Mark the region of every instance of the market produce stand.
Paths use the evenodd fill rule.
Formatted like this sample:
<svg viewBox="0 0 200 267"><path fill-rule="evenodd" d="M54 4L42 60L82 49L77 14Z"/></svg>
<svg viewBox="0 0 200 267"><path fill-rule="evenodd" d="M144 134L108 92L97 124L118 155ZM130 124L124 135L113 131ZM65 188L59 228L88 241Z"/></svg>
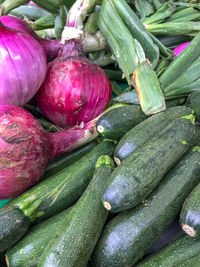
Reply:
<svg viewBox="0 0 200 267"><path fill-rule="evenodd" d="M124 0L25 0L0 0L0 196L0 266L19 267L82 267L125 267L130 266L151 267L200 266L200 80L200 4L198 0L136 0L132 2Z"/></svg>

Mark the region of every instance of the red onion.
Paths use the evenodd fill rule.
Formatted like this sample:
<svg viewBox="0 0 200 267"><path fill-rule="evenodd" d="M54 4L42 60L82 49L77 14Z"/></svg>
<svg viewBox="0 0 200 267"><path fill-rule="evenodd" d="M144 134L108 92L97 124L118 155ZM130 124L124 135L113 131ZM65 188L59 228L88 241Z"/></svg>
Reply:
<svg viewBox="0 0 200 267"><path fill-rule="evenodd" d="M56 59L49 64L48 71L45 80L38 93L37 100L38 105L44 114L54 123L62 127L68 127L87 122L99 115L108 105L110 101L112 91L110 82L103 70L93 62L88 60L84 54L79 36L83 33L79 30L82 25L82 18L87 15L87 11L90 7L89 2L84 0L79 0L74 3L68 14L67 24L62 35L62 39L64 46Z"/></svg>
<svg viewBox="0 0 200 267"><path fill-rule="evenodd" d="M0 22L0 74L0 104L24 105L26 103L35 95L42 83L45 77L47 69L47 65L46 58L44 51L40 44L33 38L29 34L6 27Z"/></svg>
<svg viewBox="0 0 200 267"><path fill-rule="evenodd" d="M0 16L0 20L5 26L22 31L23 32L29 33L33 37L41 44L46 54L48 62L49 61L50 61L57 57L59 51L63 45L60 42L60 40L55 40L57 39L51 40L43 39L41 38L37 35L35 33L32 29L28 23L21 19L16 17L6 15L1 17Z"/></svg>
<svg viewBox="0 0 200 267"><path fill-rule="evenodd" d="M62 127L72 126L89 121L98 115L108 106L111 96L111 84L104 72L95 64L87 59L82 51L80 43L73 41L68 41L64 48L58 57L51 63L50 63L45 81L39 91L37 98L38 105L44 114L54 123Z"/></svg>
<svg viewBox="0 0 200 267"><path fill-rule="evenodd" d="M4 199L16 196L35 184L42 175L48 162L55 157L65 152L70 151L92 140L97 137L96 126L97 118L92 121L87 123L83 128L75 127L55 133L49 133L45 132L37 120L27 111L20 107L9 105L0 105L0 199Z"/></svg>
<svg viewBox="0 0 200 267"><path fill-rule="evenodd" d="M190 43L191 42L187 42L183 43L176 47L173 51L176 56L178 56Z"/></svg>

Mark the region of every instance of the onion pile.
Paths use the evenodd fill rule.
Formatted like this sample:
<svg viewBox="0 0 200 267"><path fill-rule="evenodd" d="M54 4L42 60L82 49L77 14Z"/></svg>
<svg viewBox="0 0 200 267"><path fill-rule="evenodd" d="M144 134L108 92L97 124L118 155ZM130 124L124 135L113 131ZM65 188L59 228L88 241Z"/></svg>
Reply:
<svg viewBox="0 0 200 267"><path fill-rule="evenodd" d="M40 124L29 112L22 108L10 105L0 105L0 199L4 199L13 197L23 192L30 187L37 183L44 172L47 163L55 157L61 154L72 150L92 140L98 136L95 128L97 119L87 123L83 128L75 127L58 132L52 133L46 133Z"/></svg>
<svg viewBox="0 0 200 267"><path fill-rule="evenodd" d="M8 104L17 105L21 106L27 103L37 92L39 88L44 80L46 73L47 69L47 65L46 56L43 49L39 43L30 35L24 32L19 31L9 28L5 26L0 22L0 66L0 104Z"/></svg>

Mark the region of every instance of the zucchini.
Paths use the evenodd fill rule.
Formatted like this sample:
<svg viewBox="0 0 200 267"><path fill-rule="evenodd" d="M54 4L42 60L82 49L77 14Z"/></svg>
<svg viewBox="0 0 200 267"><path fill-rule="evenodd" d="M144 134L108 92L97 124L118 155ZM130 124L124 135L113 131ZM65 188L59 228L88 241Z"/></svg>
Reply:
<svg viewBox="0 0 200 267"><path fill-rule="evenodd" d="M155 254L142 261L137 265L135 266L140 267L153 267L157 266L162 267L172 267L179 266L177 267L183 266L180 264L184 261L188 261L186 260L191 258L200 254L200 240L197 238L192 239L186 235L183 235L167 246ZM194 265L184 265L188 267L189 267Z"/></svg>
<svg viewBox="0 0 200 267"><path fill-rule="evenodd" d="M12 200L4 205L4 209L5 213L10 210L7 208L14 206L18 207L32 222L39 222L52 216L71 206L82 194L86 188L92 177L95 168L95 164L97 160L101 155L105 154L112 155L114 151L115 145L112 141L106 140L98 145L85 156L81 159L66 169L47 179L43 181L21 195ZM2 229L6 228L6 222L1 222L2 219L0 215L0 220ZM4 243L4 249L8 249L9 245ZM6 240L6 236L3 236L2 242ZM13 224L13 230L16 226Z"/></svg>
<svg viewBox="0 0 200 267"><path fill-rule="evenodd" d="M147 119L142 122L126 133L121 139L117 145L116 150L115 148L114 158L117 165L120 165L122 161L133 153L136 149L144 144L148 141L155 135L169 125L173 120L182 116L191 114L191 109L184 106L179 106L175 107L169 108L164 111L154 115Z"/></svg>
<svg viewBox="0 0 200 267"><path fill-rule="evenodd" d="M114 110L111 110L105 114L100 117L97 123L97 130L99 134L106 138L114 139L119 139L128 131L136 125L141 122L146 118L145 114L141 110L140 106L133 105L129 105L127 106L123 106L118 108Z"/></svg>
<svg viewBox="0 0 200 267"><path fill-rule="evenodd" d="M150 194L170 168L175 164L184 153L188 150L195 135L195 126L193 120L195 116L191 114L177 119L172 122L165 128L155 136L145 145L140 149L128 157L121 165L117 167L108 179L102 199L106 209L114 213L126 210L135 206L144 200L144 198Z"/></svg>
<svg viewBox="0 0 200 267"><path fill-rule="evenodd" d="M182 228L186 233L192 237L200 236L200 184L196 186L196 187L190 194L185 201L181 211L180 218L180 223L182 227Z"/></svg>
<svg viewBox="0 0 200 267"><path fill-rule="evenodd" d="M63 224L49 244L42 255L39 262L38 267L51 266L60 266L64 267L65 266L69 267L76 266L80 267L82 266L86 266L88 262L103 228L106 220L107 214L106 210L103 207L101 201L101 195L107 178L111 173L114 166L113 160L108 155L103 155L98 159L93 177L91 182L66 219Z"/></svg>
<svg viewBox="0 0 200 267"><path fill-rule="evenodd" d="M0 253L0 266L3 267L7 267L7 265L5 261L5 252L1 252L3 253Z"/></svg>
<svg viewBox="0 0 200 267"><path fill-rule="evenodd" d="M197 91L192 93L188 96L187 100L186 105L187 106L194 110L194 113L197 121L200 122L200 104L199 106L200 100L200 91Z"/></svg>
<svg viewBox="0 0 200 267"><path fill-rule="evenodd" d="M200 263L200 255L196 255L196 256L189 258L186 260L180 263L179 267L190 267L188 266L195 267L199 267Z"/></svg>
<svg viewBox="0 0 200 267"><path fill-rule="evenodd" d="M59 229L63 223L70 211L71 207L37 225L32 227L29 231L27 235L26 235L16 244L7 252L6 257L7 265L11 267L37 267L38 262L47 244L48 244L55 234L55 229Z"/></svg>
<svg viewBox="0 0 200 267"><path fill-rule="evenodd" d="M45 172L42 178L47 178L52 175L66 168L74 163L80 159L84 156L90 151L97 145L97 141L95 140L91 142L80 147L72 151L61 155L57 157L48 164L45 170Z"/></svg>
<svg viewBox="0 0 200 267"><path fill-rule="evenodd" d="M30 223L30 221L28 217L26 217L22 211L16 207L10 207L6 209L1 208L0 213L0 252L2 252L13 244L15 243L25 234L29 227Z"/></svg>
<svg viewBox="0 0 200 267"><path fill-rule="evenodd" d="M102 267L111 267L118 266L122 267L133 266L151 247L165 230L178 213L184 201L193 188L200 182L200 150L195 148L188 152L168 173L165 178L151 195L137 207L127 211L123 212L118 215L106 225L94 251L92 258L95 267L101 266Z"/></svg>

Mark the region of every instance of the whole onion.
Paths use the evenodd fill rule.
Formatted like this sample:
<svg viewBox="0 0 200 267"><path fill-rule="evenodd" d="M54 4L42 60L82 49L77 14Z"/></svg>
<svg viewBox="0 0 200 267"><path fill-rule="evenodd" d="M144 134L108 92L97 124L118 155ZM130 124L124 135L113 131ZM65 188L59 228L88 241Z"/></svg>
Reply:
<svg viewBox="0 0 200 267"><path fill-rule="evenodd" d="M11 16L6 15L1 17L0 16L0 21L6 26L15 29L20 30L20 31L28 33L33 37L40 43L44 50L47 57L47 60L50 61L57 57L58 53L62 46L62 45L59 40L53 39L55 40L49 40L41 38L37 35L35 33L27 22L19 18Z"/></svg>
<svg viewBox="0 0 200 267"><path fill-rule="evenodd" d="M55 157L65 152L70 151L92 140L97 137L96 126L97 118L92 121L87 123L83 128L75 127L58 132L50 133L45 132L39 123L29 112L22 108L10 105L0 105L0 199L4 199L16 196L35 184L42 175L48 162Z"/></svg>
<svg viewBox="0 0 200 267"><path fill-rule="evenodd" d="M173 51L176 56L178 56L190 43L191 42L187 42L183 43L176 47Z"/></svg>
<svg viewBox="0 0 200 267"><path fill-rule="evenodd" d="M44 80L46 74L47 68L47 63L45 54L43 49L39 43L33 37L26 33L9 28L5 26L0 22L0 89L0 104L8 104L17 105L21 106L28 102L36 93Z"/></svg>
<svg viewBox="0 0 200 267"><path fill-rule="evenodd" d="M86 58L82 50L80 42L71 40L64 45L63 49L57 58L53 62L49 63L48 71L45 80L38 93L37 100L38 105L44 114L54 123L62 127L67 127L76 125L82 122L87 122L100 114L109 104L111 96L111 85L109 80L103 70L94 63Z"/></svg>

